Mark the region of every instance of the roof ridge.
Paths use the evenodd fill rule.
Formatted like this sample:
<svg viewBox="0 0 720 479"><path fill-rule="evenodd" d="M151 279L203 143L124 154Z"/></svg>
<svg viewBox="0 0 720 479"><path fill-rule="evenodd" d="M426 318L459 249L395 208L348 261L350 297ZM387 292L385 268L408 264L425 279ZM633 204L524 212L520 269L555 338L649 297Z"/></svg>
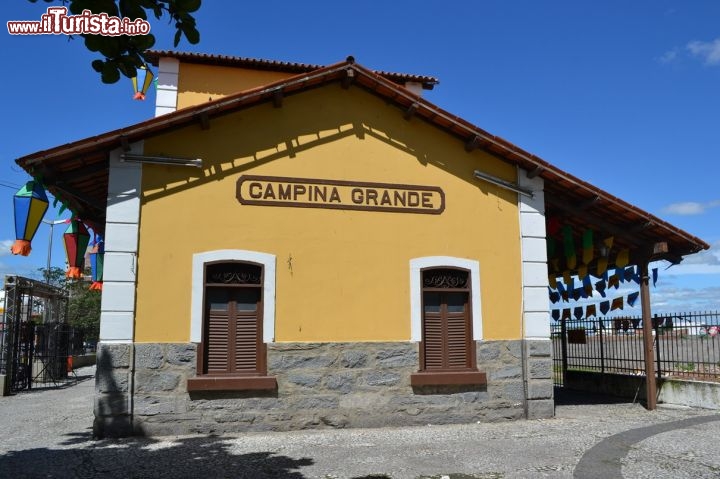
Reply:
<svg viewBox="0 0 720 479"><path fill-rule="evenodd" d="M223 66L252 66L257 68L272 69L296 73L314 71L326 67L327 65L284 61L258 58L227 55L177 51L169 50L147 50L144 57L153 65L157 65L161 57L172 57L192 63L209 64ZM424 89L431 89L440 82L435 76L373 70L377 73L393 81L402 83L407 82L413 82L422 83ZM348 62L355 63L354 56L348 56Z"/></svg>

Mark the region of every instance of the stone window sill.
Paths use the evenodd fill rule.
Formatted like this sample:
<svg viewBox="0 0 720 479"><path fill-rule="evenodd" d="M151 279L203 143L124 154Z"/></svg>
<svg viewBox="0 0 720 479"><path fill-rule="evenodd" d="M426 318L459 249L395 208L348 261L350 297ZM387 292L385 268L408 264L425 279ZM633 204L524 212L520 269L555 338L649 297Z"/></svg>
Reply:
<svg viewBox="0 0 720 479"><path fill-rule="evenodd" d="M465 386L474 385L479 386L487 384L486 372L472 371L444 371L442 372L419 372L411 375L411 386L443 386L447 385L460 386Z"/></svg>
<svg viewBox="0 0 720 479"><path fill-rule="evenodd" d="M255 390L273 390L277 389L277 381L275 376L197 376L187 380L187 388L188 392L199 391L232 391Z"/></svg>

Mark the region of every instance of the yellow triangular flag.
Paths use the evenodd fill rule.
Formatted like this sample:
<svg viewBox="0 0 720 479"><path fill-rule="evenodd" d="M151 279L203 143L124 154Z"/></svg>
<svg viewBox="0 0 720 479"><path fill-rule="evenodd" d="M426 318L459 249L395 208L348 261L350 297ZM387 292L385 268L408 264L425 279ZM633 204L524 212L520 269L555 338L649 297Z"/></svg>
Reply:
<svg viewBox="0 0 720 479"><path fill-rule="evenodd" d="M582 280L586 277L588 273L588 269L587 265L581 265L579 266L578 267L578 276L580 280Z"/></svg>
<svg viewBox="0 0 720 479"><path fill-rule="evenodd" d="M608 259L606 258L598 258L597 263L596 277L601 277L607 270L608 263Z"/></svg>
<svg viewBox="0 0 720 479"><path fill-rule="evenodd" d="M626 248L622 250L617 254L615 265L618 267L623 268L629 263L629 250L630 249Z"/></svg>

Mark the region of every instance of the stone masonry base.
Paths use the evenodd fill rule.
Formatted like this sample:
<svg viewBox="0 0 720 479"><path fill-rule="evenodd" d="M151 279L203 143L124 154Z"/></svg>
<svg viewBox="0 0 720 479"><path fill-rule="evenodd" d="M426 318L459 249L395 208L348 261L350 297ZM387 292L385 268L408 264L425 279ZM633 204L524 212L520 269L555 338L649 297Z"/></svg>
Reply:
<svg viewBox="0 0 720 479"><path fill-rule="evenodd" d="M323 428L402 426L552 417L554 412L552 394L552 364L549 341L486 341L476 343L478 369L487 373L487 386L453 386L412 388L409 376L418 369L418 345L414 343L268 343L268 374L277 378L278 387L276 391L187 392L186 379L195 375L196 349L195 344L103 344L99 345L95 405L95 436L155 435Z"/></svg>

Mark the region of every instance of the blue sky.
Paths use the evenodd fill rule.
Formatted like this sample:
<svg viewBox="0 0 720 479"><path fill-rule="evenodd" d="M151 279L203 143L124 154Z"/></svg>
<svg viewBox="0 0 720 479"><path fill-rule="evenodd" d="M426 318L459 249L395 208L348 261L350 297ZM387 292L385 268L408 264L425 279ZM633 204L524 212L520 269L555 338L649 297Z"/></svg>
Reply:
<svg viewBox="0 0 720 479"><path fill-rule="evenodd" d="M654 0L628 1L450 1L446 2L370 1L362 4L322 1L205 2L197 16L201 37L200 45L179 44L181 50L320 64L335 63L352 54L359 63L374 69L437 76L441 83L425 98L479 126L514 143L557 166L713 244L712 250L686 258L684 264L667 269L660 264L660 280L652 292L653 306L659 310L717 310L720 289L720 195L717 187L720 157L720 2ZM96 56L84 49L81 40L58 36L10 36L5 29L0 36L1 85L3 117L0 139L0 274L31 275L46 263L49 226L42 225L33 243L34 252L27 258L9 256L8 248L14 238L12 222L12 194L28 177L13 162L21 156L141 121L153 116L154 95L145 102L133 101L130 82L104 86L89 65ZM2 20L38 20L49 4L14 0L5 3ZM155 48L172 49L172 31L166 21L153 21L152 30L158 40ZM52 265L65 266L60 227L56 227ZM58 213L50 211L45 218L56 219Z"/></svg>

